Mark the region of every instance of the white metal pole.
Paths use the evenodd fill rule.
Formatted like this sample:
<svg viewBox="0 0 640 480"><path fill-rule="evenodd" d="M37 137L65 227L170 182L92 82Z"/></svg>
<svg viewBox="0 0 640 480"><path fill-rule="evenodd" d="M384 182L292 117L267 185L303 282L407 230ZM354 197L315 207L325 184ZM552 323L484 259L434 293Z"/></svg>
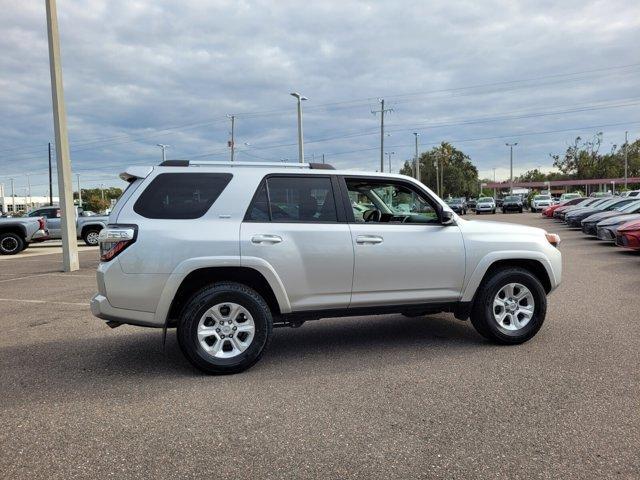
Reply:
<svg viewBox="0 0 640 480"><path fill-rule="evenodd" d="M295 91L290 94L297 99L297 115L298 137L299 163L304 163L304 152L303 133L302 110L302 101L306 101L308 99Z"/></svg>
<svg viewBox="0 0 640 480"><path fill-rule="evenodd" d="M15 212L15 200L14 183L14 179L12 178L10 178L11 188L12 206L12 213Z"/></svg>
<svg viewBox="0 0 640 480"><path fill-rule="evenodd" d="M80 174L75 174L77 175L77 179L78 197L78 206L81 207L83 206L81 190L80 178Z"/></svg>
<svg viewBox="0 0 640 480"><path fill-rule="evenodd" d="M420 164L418 154L418 141L419 133L415 132L414 131L415 143L415 150L414 165L415 176L416 180L420 181Z"/></svg>
<svg viewBox="0 0 640 480"><path fill-rule="evenodd" d="M68 140L66 116L64 101L63 83L56 4L56 0L46 0L47 23L52 93L54 128L56 139L56 157L58 176L58 185L60 201L63 256L63 265L64 271L74 271L79 269L79 261L76 234L76 224L75 211L73 203L71 162L70 158Z"/></svg>

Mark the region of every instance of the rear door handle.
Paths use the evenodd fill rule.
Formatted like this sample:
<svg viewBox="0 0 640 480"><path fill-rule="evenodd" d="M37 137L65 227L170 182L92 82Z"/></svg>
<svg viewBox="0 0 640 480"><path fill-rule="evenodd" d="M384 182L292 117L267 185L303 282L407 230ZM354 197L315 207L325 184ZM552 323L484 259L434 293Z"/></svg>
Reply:
<svg viewBox="0 0 640 480"><path fill-rule="evenodd" d="M379 244L383 242L383 237L375 235L358 235L356 238L356 243L359 244Z"/></svg>
<svg viewBox="0 0 640 480"><path fill-rule="evenodd" d="M282 237L277 235L263 234L254 235L251 239L251 242L255 244L276 244L282 242Z"/></svg>

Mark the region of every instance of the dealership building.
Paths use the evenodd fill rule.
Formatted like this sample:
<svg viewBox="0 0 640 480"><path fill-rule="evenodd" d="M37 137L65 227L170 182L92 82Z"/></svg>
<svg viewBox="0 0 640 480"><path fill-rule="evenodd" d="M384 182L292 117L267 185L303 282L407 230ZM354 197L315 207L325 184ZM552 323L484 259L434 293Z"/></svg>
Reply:
<svg viewBox="0 0 640 480"><path fill-rule="evenodd" d="M6 190L1 183L0 186L0 214L8 213L10 214L16 212L26 212L39 207L48 205L50 204L50 200L49 196L20 196L7 194ZM53 204L59 204L59 197L53 197Z"/></svg>

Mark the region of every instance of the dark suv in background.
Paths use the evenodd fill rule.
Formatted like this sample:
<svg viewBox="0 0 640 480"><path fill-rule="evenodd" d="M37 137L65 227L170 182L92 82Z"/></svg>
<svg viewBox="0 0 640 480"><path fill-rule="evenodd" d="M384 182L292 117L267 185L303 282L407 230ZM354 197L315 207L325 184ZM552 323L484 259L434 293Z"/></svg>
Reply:
<svg viewBox="0 0 640 480"><path fill-rule="evenodd" d="M503 203L501 209L503 214L509 211L516 211L522 214L523 210L523 202L521 197L517 195L509 195L504 198Z"/></svg>

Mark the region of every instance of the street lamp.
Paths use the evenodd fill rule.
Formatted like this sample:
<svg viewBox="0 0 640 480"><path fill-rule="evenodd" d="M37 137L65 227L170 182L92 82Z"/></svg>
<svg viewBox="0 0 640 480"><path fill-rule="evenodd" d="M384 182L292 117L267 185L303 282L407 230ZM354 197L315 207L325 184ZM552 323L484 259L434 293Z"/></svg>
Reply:
<svg viewBox="0 0 640 480"><path fill-rule="evenodd" d="M171 146L170 145L162 144L157 144L157 146L161 148L162 152L162 160L163 162L166 161L166 149Z"/></svg>
<svg viewBox="0 0 640 480"><path fill-rule="evenodd" d="M518 145L518 141L514 143L505 143L506 146L510 147L510 194L513 194L513 147Z"/></svg>
<svg viewBox="0 0 640 480"><path fill-rule="evenodd" d="M388 163L389 173L391 173L391 156L395 154L397 152L391 151L393 152L386 152L386 154L388 158Z"/></svg>
<svg viewBox="0 0 640 480"><path fill-rule="evenodd" d="M299 157L299 162L302 163L304 162L304 152L303 137L302 114L302 101L308 100L308 98L303 96L299 93L293 91L290 95L297 99L297 111L298 133Z"/></svg>
<svg viewBox="0 0 640 480"><path fill-rule="evenodd" d="M415 138L415 151L414 164L414 168L415 176L416 180L420 181L420 168L418 154L418 138L420 134L416 132L412 132Z"/></svg>

